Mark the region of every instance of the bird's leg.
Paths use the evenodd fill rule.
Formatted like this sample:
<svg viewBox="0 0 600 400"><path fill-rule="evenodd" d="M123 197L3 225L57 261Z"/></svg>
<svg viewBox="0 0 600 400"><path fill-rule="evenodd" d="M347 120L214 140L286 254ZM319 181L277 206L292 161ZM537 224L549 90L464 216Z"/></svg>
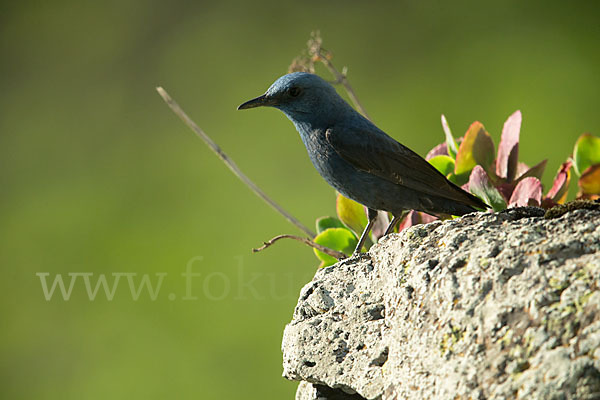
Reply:
<svg viewBox="0 0 600 400"><path fill-rule="evenodd" d="M369 208L367 213L368 217L368 223L363 232L356 247L356 248L353 253L353 256L357 256L360 253L366 239L377 217L377 210L376 210Z"/></svg>
<svg viewBox="0 0 600 400"><path fill-rule="evenodd" d="M403 215L402 213L400 216L396 215L393 215L392 221L391 221L386 230L383 236L383 237L387 235L392 232L401 219Z"/></svg>

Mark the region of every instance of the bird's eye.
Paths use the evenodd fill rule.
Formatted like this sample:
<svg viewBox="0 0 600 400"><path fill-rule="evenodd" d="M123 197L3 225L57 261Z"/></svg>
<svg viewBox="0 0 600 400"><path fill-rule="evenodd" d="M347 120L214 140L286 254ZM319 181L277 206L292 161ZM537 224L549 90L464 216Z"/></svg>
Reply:
<svg viewBox="0 0 600 400"><path fill-rule="evenodd" d="M302 90L298 87L294 86L290 88L289 91L290 96L295 97L296 97L300 94Z"/></svg>

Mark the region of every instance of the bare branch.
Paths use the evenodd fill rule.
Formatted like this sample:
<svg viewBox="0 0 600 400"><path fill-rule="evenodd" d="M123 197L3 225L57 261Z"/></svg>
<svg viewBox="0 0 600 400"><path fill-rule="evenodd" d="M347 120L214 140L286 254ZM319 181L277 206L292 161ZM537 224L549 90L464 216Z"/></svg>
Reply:
<svg viewBox="0 0 600 400"><path fill-rule="evenodd" d="M200 128L187 115L181 108L168 94L162 87L157 87L156 90L176 115L206 143L209 147L227 166L235 175L259 197L280 214L287 220L298 228L311 238L316 235L298 220L287 212L274 201L270 198L252 181L240 170L232 159L228 157L214 141Z"/></svg>
<svg viewBox="0 0 600 400"><path fill-rule="evenodd" d="M347 78L347 69L345 66L340 73L331 61L332 57L331 53L322 47L322 40L319 31L311 32L311 38L308 43L308 51L313 60L322 62L332 74L335 78L335 83L342 84L351 100L360 113L364 115L368 119L370 119L367 112L360 102L349 82Z"/></svg>
<svg viewBox="0 0 600 400"><path fill-rule="evenodd" d="M285 234L283 235L279 235L266 242L260 247L252 250L255 252L259 252L269 247L279 240L287 238L299 241L322 252L339 260L348 258L346 254L323 246L307 238L301 237L294 235Z"/></svg>

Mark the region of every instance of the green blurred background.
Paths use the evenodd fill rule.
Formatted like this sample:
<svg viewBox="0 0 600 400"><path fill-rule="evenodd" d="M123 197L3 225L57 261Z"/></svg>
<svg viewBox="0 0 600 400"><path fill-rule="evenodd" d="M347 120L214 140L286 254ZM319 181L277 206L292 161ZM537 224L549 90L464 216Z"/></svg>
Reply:
<svg viewBox="0 0 600 400"><path fill-rule="evenodd" d="M278 233L300 233L259 200L173 115L153 89L161 84L265 191L311 228L316 217L334 213L334 193L313 170L293 126L275 109L236 112L236 105L263 92L304 48L311 30L319 29L337 67L348 66L351 83L375 122L394 137L423 155L444 138L438 117L444 113L457 137L476 119L483 122L497 142L504 120L517 108L524 112L520 159L532 164L547 157L546 185L583 131L600 134L598 103L600 76L600 8L597 2L534 1L470 2L459 1L333 2L55 1L2 2L0 13L0 207L1 316L0 365L2 398L45 399L292 398L296 385L281 378L281 334L291 317L299 290L311 278L318 263L310 250L295 242L282 242L262 253L252 254L250 249ZM160 273L164 278L155 301L145 291L134 301L123 276L111 302L102 291L90 301L80 275L68 302L58 293L46 302L38 273L49 273L49 284L57 274L92 273L92 285L100 274L136 273L136 286L144 273L156 284ZM183 273L190 261L195 274L190 300Z"/></svg>

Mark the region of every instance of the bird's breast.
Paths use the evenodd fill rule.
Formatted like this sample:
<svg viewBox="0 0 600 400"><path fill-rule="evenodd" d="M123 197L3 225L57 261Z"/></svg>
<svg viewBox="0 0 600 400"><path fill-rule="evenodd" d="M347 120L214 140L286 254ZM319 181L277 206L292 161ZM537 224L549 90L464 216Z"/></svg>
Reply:
<svg viewBox="0 0 600 400"><path fill-rule="evenodd" d="M324 179L339 192L343 194L347 193L347 189L357 177L358 171L338 154L325 137L326 129L319 129L311 131L308 135L300 134L305 145L310 159L315 168Z"/></svg>

